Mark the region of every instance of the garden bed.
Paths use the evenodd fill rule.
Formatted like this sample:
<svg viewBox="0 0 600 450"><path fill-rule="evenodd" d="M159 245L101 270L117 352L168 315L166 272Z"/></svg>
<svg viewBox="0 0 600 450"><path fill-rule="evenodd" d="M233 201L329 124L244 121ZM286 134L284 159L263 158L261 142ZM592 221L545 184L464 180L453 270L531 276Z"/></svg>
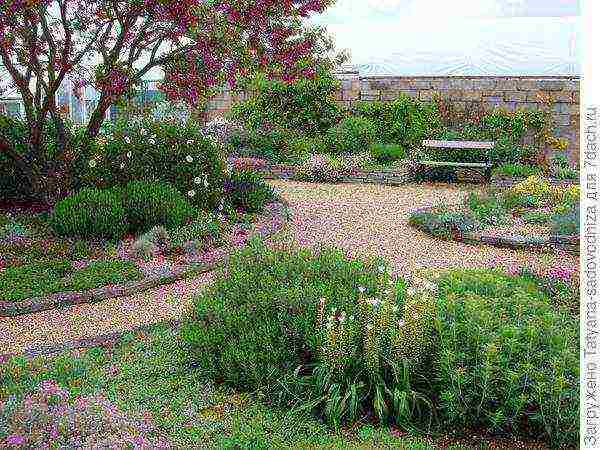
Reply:
<svg viewBox="0 0 600 450"><path fill-rule="evenodd" d="M579 235L567 235L563 236L550 234L547 227L528 227L521 222L516 221L508 225L487 230L482 232L462 232L458 230L450 235L451 239L460 242L476 245L490 245L495 247L544 252L555 250L565 251L572 254L579 254L580 245L579 244L580 240ZM412 215L422 214L420 213L431 214L439 213L441 208L435 206L415 210ZM459 213L464 209L458 206L454 211ZM525 229L528 233L524 233Z"/></svg>
<svg viewBox="0 0 600 450"><path fill-rule="evenodd" d="M188 255L177 255L170 257L159 255L144 261L139 259L130 262L126 249L133 245L133 239L125 239L119 246L114 260L104 259L83 262L85 267L89 267L98 262L110 265L117 261L128 268L126 276L118 277L118 272L116 279L119 283L105 285L73 284L73 286L84 286L88 289L78 290L74 289L28 298L15 297L12 301L0 300L0 317L12 316L32 313L76 304L97 302L111 298L126 296L203 273L212 270L226 259L230 249L242 245L253 235L268 237L282 228L288 218L288 205L282 198L265 205L265 211L259 215L255 223L242 225L237 224L232 227L229 236L225 239L226 245L209 248L204 252ZM109 271L108 279L115 280L115 274ZM73 271L73 274L81 273L81 269ZM73 267L82 262L74 261ZM102 283L101 279L94 284Z"/></svg>
<svg viewBox="0 0 600 450"><path fill-rule="evenodd" d="M321 170L317 168L308 168L304 166L283 164L271 164L266 161L254 158L230 158L229 162L240 167L247 167L258 171L266 179L278 179L302 181L349 183L368 183L397 186L406 184L415 181L414 172L409 161L402 161L391 167L361 168L352 167L332 168L327 167Z"/></svg>
<svg viewBox="0 0 600 450"><path fill-rule="evenodd" d="M472 193L460 205L442 205L422 208L413 212L410 219L411 225L433 236L474 244L482 244L519 249L546 251L553 249L563 250L575 254L579 254L579 185L558 186L545 179L536 176L532 176L504 191L493 190L483 195Z"/></svg>
<svg viewBox="0 0 600 450"><path fill-rule="evenodd" d="M508 189L526 180L528 177L515 177L503 175L493 175L490 181L491 187L497 189ZM560 179L551 177L547 178L548 182L553 186L562 187L568 186L575 185L579 184L579 180Z"/></svg>

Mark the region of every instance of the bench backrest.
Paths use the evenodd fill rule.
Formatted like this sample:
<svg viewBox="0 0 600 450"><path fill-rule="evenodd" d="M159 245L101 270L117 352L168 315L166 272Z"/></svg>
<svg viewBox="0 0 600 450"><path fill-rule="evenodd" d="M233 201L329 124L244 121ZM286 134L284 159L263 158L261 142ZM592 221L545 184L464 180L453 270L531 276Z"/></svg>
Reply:
<svg viewBox="0 0 600 450"><path fill-rule="evenodd" d="M469 141L447 140L424 140L422 144L424 147L435 148L440 148L467 149L485 149L490 150L494 148L495 144L494 142L476 141Z"/></svg>

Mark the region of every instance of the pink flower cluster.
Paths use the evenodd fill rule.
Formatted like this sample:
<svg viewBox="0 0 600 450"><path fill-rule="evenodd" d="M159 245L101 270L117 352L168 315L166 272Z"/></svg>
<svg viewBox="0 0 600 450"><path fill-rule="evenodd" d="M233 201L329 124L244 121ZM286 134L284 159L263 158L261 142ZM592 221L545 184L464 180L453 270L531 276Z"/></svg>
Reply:
<svg viewBox="0 0 600 450"><path fill-rule="evenodd" d="M578 274L578 267L573 267L557 265L550 268L547 272L548 277L554 280L561 281L565 283L570 283L574 281L574 277Z"/></svg>

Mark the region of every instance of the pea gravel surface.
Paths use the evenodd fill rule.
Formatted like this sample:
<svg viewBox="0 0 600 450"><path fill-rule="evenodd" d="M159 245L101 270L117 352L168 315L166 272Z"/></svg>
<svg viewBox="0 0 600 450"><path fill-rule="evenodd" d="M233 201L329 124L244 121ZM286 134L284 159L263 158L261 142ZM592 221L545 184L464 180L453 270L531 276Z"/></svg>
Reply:
<svg viewBox="0 0 600 450"><path fill-rule="evenodd" d="M399 187L364 184L349 184L329 185L276 180L270 183L291 205L293 216L288 227L287 237L301 245L317 249L325 244L339 246L350 256L380 255L388 260L395 274L409 274L418 269L460 267L513 267L517 264L529 264L534 267L556 264L578 265L578 259L568 254L540 254L483 246L473 246L450 241L440 241L410 227L408 221L411 210L422 207L458 203L469 192L479 188L471 186L436 184L418 184ZM112 299L95 304L80 305L17 317L0 319L0 354L19 353L36 347L58 345L68 342L132 329L146 325L181 318L193 295L209 283L213 275L209 273L190 280L184 280L143 293L127 297Z"/></svg>

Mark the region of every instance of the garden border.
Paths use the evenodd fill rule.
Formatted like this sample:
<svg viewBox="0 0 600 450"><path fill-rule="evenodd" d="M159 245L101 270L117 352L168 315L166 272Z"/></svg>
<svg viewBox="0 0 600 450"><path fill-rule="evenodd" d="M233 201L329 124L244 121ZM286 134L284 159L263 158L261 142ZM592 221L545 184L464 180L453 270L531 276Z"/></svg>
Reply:
<svg viewBox="0 0 600 450"><path fill-rule="evenodd" d="M229 252L209 262L203 263L192 263L180 268L172 270L160 275L151 275L139 280L114 286L107 286L76 292L60 292L46 296L27 299L17 302L0 301L0 317L13 317L81 304L97 303L104 300L132 295L152 289L162 285L171 284L177 281L211 271L228 260ZM264 239L268 239L284 228L288 221L291 208L288 201L279 196L268 205L276 205L273 211L259 215L259 219L254 225L253 231L247 238L258 236Z"/></svg>
<svg viewBox="0 0 600 450"><path fill-rule="evenodd" d="M453 234L452 240L473 245L488 245L503 248L509 248L517 250L523 250L523 249L542 252L551 249L564 250L573 254L579 254L580 250L580 236L567 236L551 235L524 237L526 236L494 236L480 232L467 232L469 233ZM439 206L430 206L413 210L410 215L426 212L430 212L440 208ZM416 229L432 237L437 238L431 234L419 228L412 226ZM458 205L446 205L449 206L460 206Z"/></svg>
<svg viewBox="0 0 600 450"><path fill-rule="evenodd" d="M394 186L401 186L416 180L409 163L405 167L370 171L356 170L352 170L347 173L343 173L336 177L336 183L361 183L378 184ZM299 175L299 171L297 167L290 165L284 165L275 164L255 168L266 179L277 179L312 182ZM318 181L322 183L327 181Z"/></svg>
<svg viewBox="0 0 600 450"><path fill-rule="evenodd" d="M525 181L528 177L515 177L504 175L493 175L490 180L490 184L492 188L499 189L507 189L521 182ZM573 185L580 184L580 180L564 180L556 178L546 178L550 184L550 185L560 187L567 187Z"/></svg>

